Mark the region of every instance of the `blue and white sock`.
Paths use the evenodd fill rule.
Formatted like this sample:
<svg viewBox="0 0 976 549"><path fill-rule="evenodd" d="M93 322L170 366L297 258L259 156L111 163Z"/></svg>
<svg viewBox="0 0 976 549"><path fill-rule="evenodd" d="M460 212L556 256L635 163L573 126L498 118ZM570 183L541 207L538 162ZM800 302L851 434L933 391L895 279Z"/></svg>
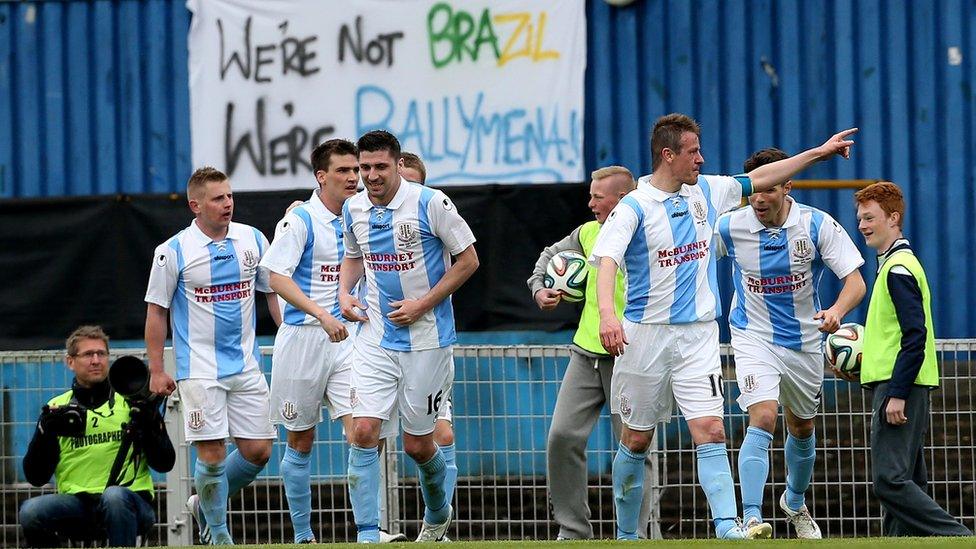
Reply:
<svg viewBox="0 0 976 549"><path fill-rule="evenodd" d="M445 460L446 472L444 482L444 488L445 496L448 502L452 501L454 497L458 475L458 469L456 461L456 449L454 444L440 447Z"/></svg>
<svg viewBox="0 0 976 549"><path fill-rule="evenodd" d="M803 439L796 438L791 435L787 436L785 448L785 456L787 468L787 487L785 501L792 510L799 510L805 503L805 493L811 481L816 458L815 452L816 440L815 432L810 437Z"/></svg>
<svg viewBox="0 0 976 549"><path fill-rule="evenodd" d="M725 443L706 443L697 446L697 462L699 482L707 498L716 530L717 537L722 538L733 528L737 527L737 507L735 498L734 487L727 449Z"/></svg>
<svg viewBox="0 0 976 549"><path fill-rule="evenodd" d="M421 490L425 504L424 520L430 524L442 524L449 518L449 508L445 490L446 465L444 455L439 447L431 459L424 463L418 463Z"/></svg>
<svg viewBox="0 0 976 549"><path fill-rule="evenodd" d="M225 461L229 496L234 496L243 488L251 483L257 476L264 467L247 461L236 448L233 452L228 455Z"/></svg>
<svg viewBox="0 0 976 549"><path fill-rule="evenodd" d="M614 500L617 519L617 526L616 533L617 539L630 540L638 539L637 531L640 511L643 497L643 488L646 453L634 452L621 443L618 447L612 466L612 477Z"/></svg>
<svg viewBox="0 0 976 549"><path fill-rule="evenodd" d="M762 523L762 510L764 490L769 471L769 448L773 438L772 434L758 427L749 426L738 455L738 467L741 497L743 508L742 520L747 523L750 518L755 518Z"/></svg>
<svg viewBox="0 0 976 549"><path fill-rule="evenodd" d="M280 468L293 527L295 543L315 538L310 525L311 506L310 467L310 453L304 453L290 447L286 447L281 463Z"/></svg>
<svg viewBox="0 0 976 549"><path fill-rule="evenodd" d="M212 543L219 544L224 544L231 539L226 522L227 514L228 485L224 462L213 464L208 464L197 459L195 466L194 477L195 488L199 499L199 507L206 519L211 532Z"/></svg>
<svg viewBox="0 0 976 549"><path fill-rule="evenodd" d="M355 445L350 445L347 476L349 493L357 528L357 542L361 543L368 542L379 543L379 503L377 497L380 478L380 466L377 448L362 448Z"/></svg>

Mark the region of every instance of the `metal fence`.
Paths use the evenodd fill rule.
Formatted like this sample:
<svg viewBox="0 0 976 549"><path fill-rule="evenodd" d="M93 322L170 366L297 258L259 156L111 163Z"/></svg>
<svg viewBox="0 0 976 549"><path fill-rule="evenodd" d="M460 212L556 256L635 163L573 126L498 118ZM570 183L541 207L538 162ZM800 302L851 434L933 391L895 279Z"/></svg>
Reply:
<svg viewBox="0 0 976 549"><path fill-rule="evenodd" d="M552 539L557 533L548 504L545 483L545 444L555 397L570 354L566 347L523 347L463 346L455 348L456 380L453 399L460 476L455 502L456 518L449 534L453 539ZM823 389L823 412L817 419L817 464L807 502L827 537L880 535L881 511L871 492L869 470L869 434L870 394L851 384L827 376ZM932 496L971 529L976 525L976 409L974 405L976 340L944 340L937 342L944 386L933 394L930 433L926 452ZM45 401L69 387L71 378L59 352L0 352L0 545L7 547L22 545L16 511L26 498L53 491L51 485L39 490L24 483L20 461L33 432L38 410ZM658 429L654 458L659 473L652 479L657 501L654 531L667 538L699 538L712 536L706 499L697 484L694 449L683 421L675 419ZM313 525L320 542L355 540L355 528L345 486L346 451L340 425L332 422L321 424L312 461ZM257 481L230 500L229 519L237 543L291 542L292 533L278 467L284 447L281 439L275 445L271 459ZM182 506L192 487L193 450L184 443L177 398L168 403L167 425L178 447L176 468L166 476L157 476L159 523L146 540L149 545L188 545L195 537L193 525ZM422 503L413 462L398 450L385 456L387 489L384 499L384 525L412 536L419 530ZM589 500L596 537L612 537L614 530L610 472L615 446L606 409L589 440ZM779 425L771 453L771 480L766 491L765 514L772 520L775 537L787 537L786 522L775 504L785 487L784 428ZM723 349L727 411L726 426L734 465L748 419L734 401L738 394L727 347ZM270 372L270 348L262 348L264 370ZM143 355L143 350L114 350L115 354Z"/></svg>

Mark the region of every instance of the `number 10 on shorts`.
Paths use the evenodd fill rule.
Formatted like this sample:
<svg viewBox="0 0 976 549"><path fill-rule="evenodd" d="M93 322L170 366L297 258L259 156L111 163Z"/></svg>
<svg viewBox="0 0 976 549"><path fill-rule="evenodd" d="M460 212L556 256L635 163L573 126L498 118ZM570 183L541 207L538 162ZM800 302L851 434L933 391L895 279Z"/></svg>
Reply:
<svg viewBox="0 0 976 549"><path fill-rule="evenodd" d="M720 395L724 398L724 394L723 379L722 375L711 374L708 376L711 387L711 391L713 398Z"/></svg>

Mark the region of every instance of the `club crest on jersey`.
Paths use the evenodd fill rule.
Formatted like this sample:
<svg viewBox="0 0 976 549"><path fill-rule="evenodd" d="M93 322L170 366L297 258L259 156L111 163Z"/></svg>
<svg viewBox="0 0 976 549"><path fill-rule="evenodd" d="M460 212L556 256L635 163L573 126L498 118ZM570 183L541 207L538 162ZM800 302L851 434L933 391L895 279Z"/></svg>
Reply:
<svg viewBox="0 0 976 549"><path fill-rule="evenodd" d="M187 414L186 424L188 429L192 431L200 431L204 427L205 423L204 415L202 410L197 409L195 410L190 410Z"/></svg>
<svg viewBox="0 0 976 549"><path fill-rule="evenodd" d="M294 402L288 401L284 401L281 412L284 419L291 421L298 417L297 407Z"/></svg>
<svg viewBox="0 0 976 549"><path fill-rule="evenodd" d="M792 253L793 257L797 262L804 263L811 261L813 253L813 246L806 238L795 240L792 249Z"/></svg>
<svg viewBox="0 0 976 549"><path fill-rule="evenodd" d="M249 249L244 251L242 263L243 262L244 267L251 268L255 267L258 263L258 256L254 250Z"/></svg>
<svg viewBox="0 0 976 549"><path fill-rule="evenodd" d="M743 393L751 393L758 389L759 384L757 379L754 374L749 374L744 377L741 385L741 389Z"/></svg>
<svg viewBox="0 0 976 549"><path fill-rule="evenodd" d="M632 413L632 408L629 396L621 393L620 398L620 412L621 416L625 418L629 418Z"/></svg>
<svg viewBox="0 0 976 549"><path fill-rule="evenodd" d="M398 242L403 246L410 246L418 242L419 232L417 228L408 222L403 222L396 225L394 233Z"/></svg>
<svg viewBox="0 0 976 549"><path fill-rule="evenodd" d="M694 201L691 206L692 214L698 223L704 222L707 216L707 209L702 201Z"/></svg>

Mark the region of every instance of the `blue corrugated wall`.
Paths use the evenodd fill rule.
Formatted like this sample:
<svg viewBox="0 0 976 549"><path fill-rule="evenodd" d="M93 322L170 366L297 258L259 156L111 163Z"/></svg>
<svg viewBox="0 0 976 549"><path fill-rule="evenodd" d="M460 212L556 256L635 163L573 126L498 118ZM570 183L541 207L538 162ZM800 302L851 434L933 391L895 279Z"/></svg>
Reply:
<svg viewBox="0 0 976 549"><path fill-rule="evenodd" d="M647 137L655 117L675 110L693 114L702 124L706 172L736 172L752 149L774 145L793 153L819 143L840 127L860 126L854 160L815 166L804 177L893 179L904 187L910 205L905 228L921 254L937 297L936 329L940 337L976 336L974 246L968 232L976 205L974 185L973 45L976 41L973 3L959 0L928 1L740 0L639 0L623 10L596 0L587 3L589 51L586 98L585 155L588 169L615 162L645 173L650 166ZM179 191L190 171L186 43L189 15L181 0L134 1L0 2L0 198ZM796 193L799 199L835 214L850 231L855 227L850 191Z"/></svg>
<svg viewBox="0 0 976 549"><path fill-rule="evenodd" d="M189 106L186 35L191 17L181 1L159 1L24 2L0 3L0 197L30 197L123 193L156 193L173 191L183 185L190 172Z"/></svg>

